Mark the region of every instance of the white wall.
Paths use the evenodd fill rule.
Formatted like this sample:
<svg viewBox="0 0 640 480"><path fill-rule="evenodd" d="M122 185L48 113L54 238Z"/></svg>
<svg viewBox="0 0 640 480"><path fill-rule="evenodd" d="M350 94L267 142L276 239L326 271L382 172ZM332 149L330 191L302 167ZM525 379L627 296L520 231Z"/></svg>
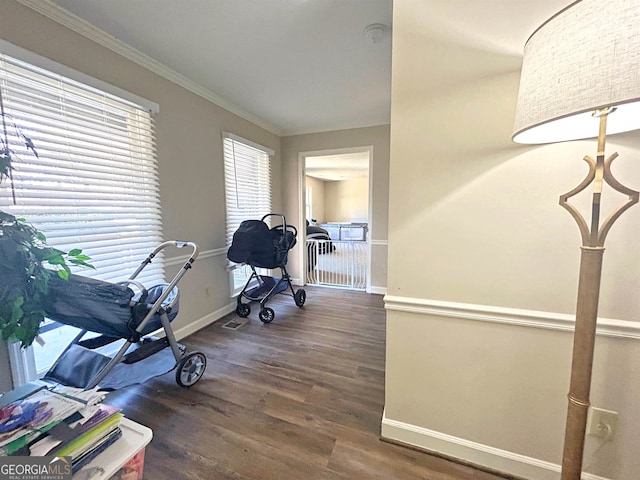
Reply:
<svg viewBox="0 0 640 480"><path fill-rule="evenodd" d="M595 157L595 141L536 147L518 147L510 141L520 68L515 60L469 48L442 45L421 31L414 0L394 1L393 76L390 178L386 401L382 435L531 479L559 478L567 400L572 339L571 328L576 299L580 237L573 219L558 204L558 197L578 184L586 174L585 153ZM597 338L591 404L619 412L617 433L606 446L588 436L584 464L587 471L604 478L635 479L640 469L640 436L636 435L640 425L640 317L640 252L634 247L640 234L640 207L633 207L610 230L605 256L600 307L600 333ZM636 133L610 137L607 150L621 155L614 163L614 173L633 187L640 188L640 135ZM453 56L469 57L469 69L457 82L437 91L422 84ZM487 65L496 65L494 73L486 72ZM590 199L586 197L575 201L582 206Z"/></svg>

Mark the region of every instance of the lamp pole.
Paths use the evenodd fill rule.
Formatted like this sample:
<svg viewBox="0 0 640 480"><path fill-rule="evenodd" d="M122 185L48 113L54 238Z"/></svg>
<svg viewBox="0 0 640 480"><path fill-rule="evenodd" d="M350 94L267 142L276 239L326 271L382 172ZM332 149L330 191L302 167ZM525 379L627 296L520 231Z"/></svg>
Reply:
<svg viewBox="0 0 640 480"><path fill-rule="evenodd" d="M560 205L569 211L578 224L582 238L581 254L571 372L562 467L561 480L580 480L583 457L592 372L597 320L597 316L605 238L610 228L620 215L639 200L639 193L622 185L613 177L610 167L613 160L617 157L615 153L605 160L604 156L607 118L613 109L606 109L595 113L600 117L597 156L595 161L588 156L584 159L589 165L589 172L581 184L571 191L560 197ZM629 196L627 202L615 209L600 226L600 212L603 181L619 192ZM568 203L568 199L582 191L593 183L593 193L591 210L591 224L589 227L577 209Z"/></svg>
<svg viewBox="0 0 640 480"><path fill-rule="evenodd" d="M571 191L560 197L560 205L572 215L578 226L582 237L574 339L561 480L579 480L582 466L590 391L605 238L613 224L623 212L639 201L639 193L620 184L611 174L611 164L617 153L605 158L605 135L640 130L640 77L637 73L640 60L640 36L636 30L640 20L640 0L635 0L575 0L542 23L531 35L525 45L516 110L513 141L525 144L545 144L591 138L598 132L597 159L585 156L589 171L585 179ZM601 222L601 199L604 183L627 198ZM588 188L593 189L590 224L567 200Z"/></svg>

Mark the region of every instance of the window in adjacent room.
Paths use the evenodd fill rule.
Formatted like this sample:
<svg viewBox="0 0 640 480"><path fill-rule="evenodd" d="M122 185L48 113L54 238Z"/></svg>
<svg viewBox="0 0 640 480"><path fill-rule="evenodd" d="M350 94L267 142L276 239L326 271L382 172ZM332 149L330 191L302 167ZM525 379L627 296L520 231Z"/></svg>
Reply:
<svg viewBox="0 0 640 480"><path fill-rule="evenodd" d="M6 138L15 151L12 176L0 185L0 209L24 219L46 234L48 245L67 251L79 247L90 257L95 270L80 269L74 273L112 282L126 279L162 239L157 166L155 153L153 122L150 108L0 53L0 87L7 126ZM76 329L47 321L43 327L44 347L36 345L16 360L22 373L14 376L14 383L32 380L37 374L46 371ZM145 268L138 280L148 286L164 281L162 257ZM22 148L21 133L31 138L38 156Z"/></svg>
<svg viewBox="0 0 640 480"><path fill-rule="evenodd" d="M308 186L306 188L305 201L306 219L311 222L313 219L313 213L312 198L313 200L312 191L312 187Z"/></svg>
<svg viewBox="0 0 640 480"><path fill-rule="evenodd" d="M233 235L243 220L258 219L271 212L271 165L270 156L275 153L271 150L229 133L225 133L223 137L224 155L226 214L226 241L227 249L231 244ZM245 284L251 272L249 268L245 266L231 268L232 295L237 295Z"/></svg>

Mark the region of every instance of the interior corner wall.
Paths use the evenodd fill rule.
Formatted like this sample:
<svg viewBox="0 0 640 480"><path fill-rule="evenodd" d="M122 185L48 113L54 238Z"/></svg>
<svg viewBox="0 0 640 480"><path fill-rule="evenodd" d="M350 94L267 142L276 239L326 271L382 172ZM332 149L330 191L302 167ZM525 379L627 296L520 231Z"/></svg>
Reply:
<svg viewBox="0 0 640 480"><path fill-rule="evenodd" d="M155 119L164 238L194 241L199 245L201 253L193 268L180 282L181 296L181 310L173 325L177 335L191 332L213 320L231 305L229 277L226 271L225 218L222 131L230 132L274 150L273 169L274 209L281 209L280 137L269 132L94 42L12 0L0 0L0 30L3 40L159 104L160 110ZM183 262L170 260L188 252L175 251L167 253L167 276L173 275Z"/></svg>
<svg viewBox="0 0 640 480"><path fill-rule="evenodd" d="M559 479L564 434L581 238L574 220L558 204L558 197L581 182L588 170L582 159L586 153L595 157L595 140L534 147L517 146L510 141L519 79L518 69L461 74L458 82L435 91L422 84L439 71L437 60L428 61L429 51L437 51L442 63L453 55L467 55L479 64L495 62L498 55L469 47L441 45L416 24L418 1L398 0L394 2L391 147L389 207L389 266L387 308L386 392L382 436L533 480ZM626 211L609 233L605 252L591 396L592 405L618 412L617 430L609 443L587 435L584 461L585 479L635 479L640 471L640 409L640 267L640 250L634 247L640 235L640 206ZM608 137L607 151L620 153L612 168L622 182L640 188L640 135L631 133ZM605 212L624 200L609 189L604 194ZM589 194L573 201L588 216Z"/></svg>
<svg viewBox="0 0 640 480"><path fill-rule="evenodd" d="M387 239L389 180L389 125L282 137L283 206L288 219L298 219L300 214L299 209L299 181L298 158L300 153L373 146L373 151L370 171L372 187L371 198L372 219L369 232L372 254L372 264L371 279L372 291L379 292L386 291L387 281L387 257L388 237ZM293 278L302 278L303 273L299 263L296 246L293 254L289 258L289 269Z"/></svg>

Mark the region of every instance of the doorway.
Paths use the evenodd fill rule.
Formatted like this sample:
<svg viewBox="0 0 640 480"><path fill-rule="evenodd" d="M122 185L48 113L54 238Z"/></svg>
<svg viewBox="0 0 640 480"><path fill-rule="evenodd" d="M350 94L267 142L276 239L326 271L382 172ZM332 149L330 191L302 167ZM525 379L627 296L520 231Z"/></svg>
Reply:
<svg viewBox="0 0 640 480"><path fill-rule="evenodd" d="M370 291L370 268L371 178L370 171L372 155L372 146L345 149L305 152L299 154L300 188L300 225L306 226L305 248L300 249L300 258L305 284L364 291Z"/></svg>

